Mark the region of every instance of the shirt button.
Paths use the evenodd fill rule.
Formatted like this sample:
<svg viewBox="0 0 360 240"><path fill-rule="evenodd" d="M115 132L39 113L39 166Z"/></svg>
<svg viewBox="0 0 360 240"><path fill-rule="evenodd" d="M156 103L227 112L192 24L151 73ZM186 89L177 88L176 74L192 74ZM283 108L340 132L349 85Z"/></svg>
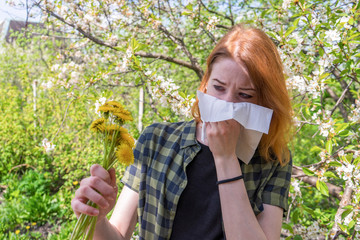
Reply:
<svg viewBox="0 0 360 240"><path fill-rule="evenodd" d="M181 184L180 182L180 187L183 188L185 188L186 184L187 183L183 182Z"/></svg>

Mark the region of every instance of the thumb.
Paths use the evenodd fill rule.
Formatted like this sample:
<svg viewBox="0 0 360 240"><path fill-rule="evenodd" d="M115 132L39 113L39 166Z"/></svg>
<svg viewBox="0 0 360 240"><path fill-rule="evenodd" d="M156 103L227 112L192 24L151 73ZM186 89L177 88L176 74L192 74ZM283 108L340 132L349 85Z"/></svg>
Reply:
<svg viewBox="0 0 360 240"><path fill-rule="evenodd" d="M113 168L109 169L110 181L111 186L116 186L116 175L115 170L116 169Z"/></svg>

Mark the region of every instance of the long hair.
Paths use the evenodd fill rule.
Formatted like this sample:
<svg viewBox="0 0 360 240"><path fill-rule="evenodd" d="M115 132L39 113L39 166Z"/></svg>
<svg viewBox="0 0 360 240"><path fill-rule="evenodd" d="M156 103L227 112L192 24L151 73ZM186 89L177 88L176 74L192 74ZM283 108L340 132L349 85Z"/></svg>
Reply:
<svg viewBox="0 0 360 240"><path fill-rule="evenodd" d="M276 47L269 37L261 30L240 25L235 25L217 44L207 59L207 68L200 85L199 90L206 93L206 87L210 77L213 65L218 58L229 58L246 66L258 97L258 104L273 110L273 114L270 126L269 133L263 135L258 147L260 155L268 161L278 160L282 166L290 160L290 154L287 145L289 141L290 132L292 125L292 111L290 98L286 86L282 63ZM192 107L192 114L197 122L201 122L198 104L198 98Z"/></svg>

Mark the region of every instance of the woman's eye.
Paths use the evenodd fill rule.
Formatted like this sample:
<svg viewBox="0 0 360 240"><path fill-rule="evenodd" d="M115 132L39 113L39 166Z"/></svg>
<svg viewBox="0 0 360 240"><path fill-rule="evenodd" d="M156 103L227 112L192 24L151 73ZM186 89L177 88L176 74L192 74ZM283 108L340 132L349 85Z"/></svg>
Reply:
<svg viewBox="0 0 360 240"><path fill-rule="evenodd" d="M214 85L214 89L218 91L223 91L224 89L222 86Z"/></svg>
<svg viewBox="0 0 360 240"><path fill-rule="evenodd" d="M247 99L252 98L252 96L244 93L239 93L240 97Z"/></svg>

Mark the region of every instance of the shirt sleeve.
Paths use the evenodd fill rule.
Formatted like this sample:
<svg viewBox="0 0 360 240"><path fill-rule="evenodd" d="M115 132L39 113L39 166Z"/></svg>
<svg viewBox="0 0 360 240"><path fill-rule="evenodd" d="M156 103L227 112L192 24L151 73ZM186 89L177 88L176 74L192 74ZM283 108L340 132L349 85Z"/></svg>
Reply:
<svg viewBox="0 0 360 240"><path fill-rule="evenodd" d="M263 192L262 199L262 203L276 206L280 207L284 209L284 215L288 209L288 198L290 186L292 170L292 159L290 159L289 163L283 166L282 167L279 163L273 174L265 186Z"/></svg>
<svg viewBox="0 0 360 240"><path fill-rule="evenodd" d="M141 172L143 167L143 163L145 162L147 158L145 155L146 154L145 147L146 140L149 132L149 127L147 127L140 136L138 140L136 141L136 145L133 151L134 155L134 163L126 168L124 175L121 181L128 187L134 191L138 193L141 179Z"/></svg>

